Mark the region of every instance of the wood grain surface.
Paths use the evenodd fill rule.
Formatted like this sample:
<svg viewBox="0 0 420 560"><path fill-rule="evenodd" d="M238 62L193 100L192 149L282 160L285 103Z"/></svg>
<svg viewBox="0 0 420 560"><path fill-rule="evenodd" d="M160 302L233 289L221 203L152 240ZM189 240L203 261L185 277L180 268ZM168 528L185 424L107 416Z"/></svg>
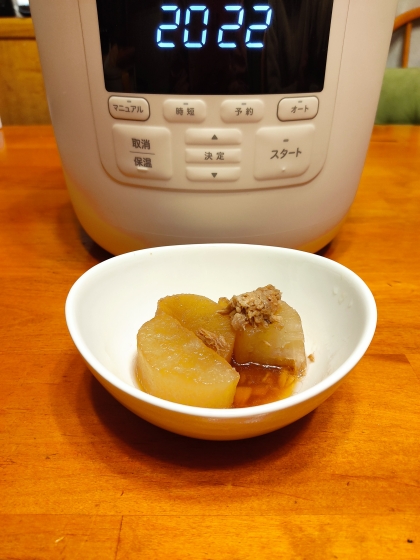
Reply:
<svg viewBox="0 0 420 560"><path fill-rule="evenodd" d="M0 18L0 119L4 125L19 125L50 124L50 118L44 84L34 30L31 18L17 18Z"/></svg>
<svg viewBox="0 0 420 560"><path fill-rule="evenodd" d="M67 194L51 127L7 127L0 132L0 253L1 257L0 400L0 560L64 559L221 560L268 559L396 559L420 559L420 231L420 126L375 127L360 187L349 215L340 233L321 254L355 270L371 288L378 305L378 330L366 355L332 397L307 417L275 433L250 440L231 442L203 442L168 433L139 419L114 400L90 374L74 347L65 326L64 303L71 285L87 269L110 256L81 232Z"/></svg>

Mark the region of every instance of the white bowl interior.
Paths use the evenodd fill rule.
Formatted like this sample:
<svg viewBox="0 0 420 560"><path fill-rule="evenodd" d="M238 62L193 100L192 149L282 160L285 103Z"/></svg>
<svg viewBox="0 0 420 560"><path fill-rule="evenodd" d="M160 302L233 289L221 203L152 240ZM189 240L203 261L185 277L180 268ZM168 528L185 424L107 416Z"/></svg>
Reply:
<svg viewBox="0 0 420 560"><path fill-rule="evenodd" d="M309 362L307 374L297 385L295 393L304 393L332 375L345 375L363 355L373 335L376 323L376 308L372 294L361 279L345 267L320 256L287 249L246 245L215 244L168 247L139 251L115 257L92 268L79 279L72 289L67 300L66 313L69 330L77 347L90 366L113 383L118 379L130 392L138 390L138 397L143 398L135 377L136 333L142 324L154 316L158 299L171 294L192 293L203 295L217 301L220 296L228 297L272 283L282 291L284 300L298 311L302 319L307 354L314 354L315 362Z"/></svg>

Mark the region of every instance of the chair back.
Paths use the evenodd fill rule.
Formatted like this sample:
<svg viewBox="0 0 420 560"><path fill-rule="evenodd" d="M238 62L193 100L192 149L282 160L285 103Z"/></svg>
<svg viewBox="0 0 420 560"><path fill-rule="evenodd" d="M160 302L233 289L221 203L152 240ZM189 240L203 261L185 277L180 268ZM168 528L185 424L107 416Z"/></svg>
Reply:
<svg viewBox="0 0 420 560"><path fill-rule="evenodd" d="M420 7L418 7L403 13L396 17L393 30L394 32L401 28L405 28L404 32L403 47L401 65L404 69L408 67L409 54L410 50L411 36L412 31L413 21L420 19Z"/></svg>

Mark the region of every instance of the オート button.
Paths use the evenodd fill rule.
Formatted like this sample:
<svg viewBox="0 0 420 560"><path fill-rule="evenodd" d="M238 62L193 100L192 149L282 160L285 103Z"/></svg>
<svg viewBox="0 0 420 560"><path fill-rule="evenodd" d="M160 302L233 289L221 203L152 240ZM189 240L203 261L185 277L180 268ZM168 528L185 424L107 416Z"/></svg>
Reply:
<svg viewBox="0 0 420 560"><path fill-rule="evenodd" d="M317 97L301 97L299 98L284 98L279 102L277 114L280 121L306 120L314 118L318 112L319 102Z"/></svg>

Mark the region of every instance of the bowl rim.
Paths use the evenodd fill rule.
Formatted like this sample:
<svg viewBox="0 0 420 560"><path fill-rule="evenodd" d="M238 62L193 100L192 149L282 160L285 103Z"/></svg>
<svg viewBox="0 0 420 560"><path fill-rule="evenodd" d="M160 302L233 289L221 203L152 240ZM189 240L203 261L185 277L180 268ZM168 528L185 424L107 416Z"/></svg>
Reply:
<svg viewBox="0 0 420 560"><path fill-rule="evenodd" d="M65 316L68 330L77 349L88 366L109 384L126 394L149 405L187 416L191 416L230 420L248 418L283 411L313 399L324 393L337 384L353 369L363 356L370 344L375 332L377 321L377 307L373 294L365 282L354 272L342 264L317 254L309 253L295 249L271 246L228 243L202 243L196 244L163 246L137 250L112 257L93 266L80 276L71 287L65 302ZM328 267L346 276L357 287L366 310L366 321L358 342L351 354L344 362L324 379L300 393L294 394L284 399L270 403L244 408L216 409L181 404L156 397L128 384L105 367L94 355L84 341L78 329L75 301L84 287L85 283L104 269L117 267L121 261L135 260L146 254L198 250L202 248L216 250L240 250L298 255L314 262L321 262Z"/></svg>

